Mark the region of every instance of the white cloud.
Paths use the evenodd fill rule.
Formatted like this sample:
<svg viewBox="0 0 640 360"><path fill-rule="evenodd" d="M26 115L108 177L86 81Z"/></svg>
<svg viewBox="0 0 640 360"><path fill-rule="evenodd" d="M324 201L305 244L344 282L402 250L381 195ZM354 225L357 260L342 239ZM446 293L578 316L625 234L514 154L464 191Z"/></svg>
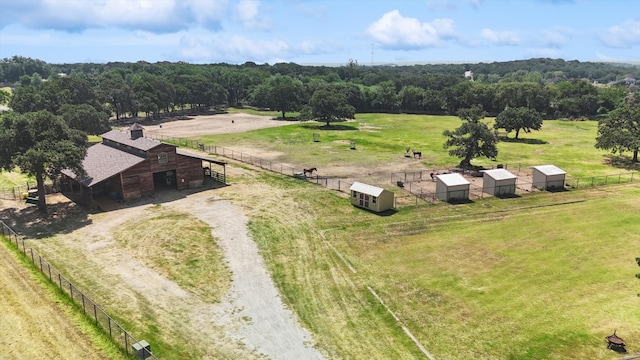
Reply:
<svg viewBox="0 0 640 360"><path fill-rule="evenodd" d="M431 24L426 22L422 24L417 18L403 17L398 10L394 10L385 14L378 20L368 27L367 32L376 42L380 43L383 47L395 49L417 49L430 47L443 46L441 38L455 37L455 25L452 19L436 19Z"/></svg>
<svg viewBox="0 0 640 360"><path fill-rule="evenodd" d="M227 15L225 11L227 0L105 0L101 1L73 0L29 0L30 7L26 8L24 4L7 4L7 13L12 14L11 18L3 18L0 25L5 25L11 23L19 23L29 28L58 30L70 32L80 32L94 28L120 28L145 30L160 33L173 32L187 28L195 24L209 28L220 28L220 22Z"/></svg>
<svg viewBox="0 0 640 360"><path fill-rule="evenodd" d="M249 29L260 29L265 30L271 28L270 21L266 18L261 17L260 5L260 1L256 0L241 0L236 7L236 14L243 26Z"/></svg>
<svg viewBox="0 0 640 360"><path fill-rule="evenodd" d="M623 22L625 23L608 28L601 36L601 40L608 46L618 48L630 48L636 45L640 45L640 20L634 19Z"/></svg>
<svg viewBox="0 0 640 360"><path fill-rule="evenodd" d="M180 56L186 60L198 62L218 62L241 63L248 61L253 61L257 63L264 63L277 61L288 56L290 51L290 47L286 42L279 40L253 40L242 36L232 35L223 35L221 34L208 37L203 37L185 36L180 42Z"/></svg>
<svg viewBox="0 0 640 360"><path fill-rule="evenodd" d="M489 41L495 45L502 46L518 45L521 42L519 36L513 32L505 31L499 32L486 28L481 31L481 37Z"/></svg>

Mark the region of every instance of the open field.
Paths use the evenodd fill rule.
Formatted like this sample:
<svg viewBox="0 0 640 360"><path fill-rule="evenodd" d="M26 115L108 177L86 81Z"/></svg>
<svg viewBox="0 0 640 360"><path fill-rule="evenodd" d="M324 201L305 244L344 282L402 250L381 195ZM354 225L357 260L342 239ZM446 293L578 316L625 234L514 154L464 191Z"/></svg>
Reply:
<svg viewBox="0 0 640 360"><path fill-rule="evenodd" d="M629 352L640 352L640 284L634 275L639 271L634 260L640 247L640 187L637 183L555 193L540 192L512 199L488 198L462 205L443 204L400 208L391 216L379 216L350 206L344 194L231 161L227 169L229 186L193 193L179 192L149 200L161 208L136 203L95 215L78 209L73 216L49 225L33 223L24 229L40 239L33 244L60 268L64 269L112 313L128 321L127 327L140 338L151 339L160 357L181 359L191 350L191 358L260 358L260 347L254 352L245 339L226 336L240 327L259 322L258 317L221 316L218 297L228 284L198 284L200 259L219 257L219 247L198 244L198 261L189 262L194 253L182 259L179 273L172 273L177 255L188 249L195 238L176 236L163 238L161 230L144 239L145 230L160 229L159 220L178 235L190 227L195 218L184 215L186 209L213 212L219 200L230 201L248 218L248 229L285 303L314 338L311 342L327 359L420 359L426 356L402 329L403 324L436 359L615 359L617 354L607 349L603 338L614 331L627 340ZM321 175L373 179L390 189L388 174L399 169L448 169L458 162L444 153L442 130L458 126L456 118L372 114L358 115L356 121L337 124L329 131L312 122L246 132L207 136L194 134L199 140L301 167L317 166ZM608 165L607 154L593 149L596 123L547 121L541 131L525 135L529 142L502 142L498 162L508 164L522 162L523 166L553 163L576 177L610 174L625 170ZM404 158L405 145L422 151L423 159ZM399 324L367 289L372 288L397 316ZM221 234L214 240L219 244L234 236ZM356 139L358 150L349 150L350 139ZM490 166L494 162L479 159L473 163ZM22 212L7 212L16 215L18 231ZM312 134L320 132L320 142L314 144ZM140 268L138 273L125 277L126 271ZM296 358L270 353L269 358Z"/></svg>

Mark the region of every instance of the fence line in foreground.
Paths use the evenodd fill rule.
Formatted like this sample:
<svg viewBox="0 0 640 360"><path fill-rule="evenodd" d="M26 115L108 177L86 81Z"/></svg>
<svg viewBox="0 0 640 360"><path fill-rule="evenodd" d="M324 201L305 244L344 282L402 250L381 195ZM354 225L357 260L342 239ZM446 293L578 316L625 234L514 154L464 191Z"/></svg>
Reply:
<svg viewBox="0 0 640 360"><path fill-rule="evenodd" d="M112 318L98 305L90 298L81 291L78 287L65 277L46 260L41 256L33 248L26 245L26 239L20 236L3 221L0 219L0 226L2 229L2 234L11 244L15 244L18 251L36 267L40 270L43 275L53 284L57 286L63 293L71 298L83 311L85 315L94 320L95 325L100 325L104 331L109 333L110 338L123 347L127 355L134 355L140 359L144 359L151 358L157 360L157 358L146 345L145 341L140 342Z"/></svg>

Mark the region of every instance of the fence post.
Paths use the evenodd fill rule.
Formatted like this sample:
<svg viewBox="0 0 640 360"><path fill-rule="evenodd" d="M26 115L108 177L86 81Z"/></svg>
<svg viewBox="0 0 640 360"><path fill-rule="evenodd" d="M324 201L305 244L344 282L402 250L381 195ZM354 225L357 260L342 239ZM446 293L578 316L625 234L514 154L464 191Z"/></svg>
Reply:
<svg viewBox="0 0 640 360"><path fill-rule="evenodd" d="M107 317L108 321L108 325L110 338L113 338L112 334L111 319L108 315ZM95 311L95 303L94 305L94 313ZM97 315L96 317L96 325L97 323Z"/></svg>
<svg viewBox="0 0 640 360"><path fill-rule="evenodd" d="M73 286L71 282L69 282L70 296L73 300Z"/></svg>
<svg viewBox="0 0 640 360"><path fill-rule="evenodd" d="M82 303L83 311L86 315L85 299L84 295L81 291L81 295Z"/></svg>
<svg viewBox="0 0 640 360"><path fill-rule="evenodd" d="M33 250L34 249L30 248L32 263L34 263L35 265Z"/></svg>
<svg viewBox="0 0 640 360"><path fill-rule="evenodd" d="M52 281L51 269L51 265L49 263L48 265L48 270L49 276L49 280Z"/></svg>
<svg viewBox="0 0 640 360"><path fill-rule="evenodd" d="M59 285L60 289L63 290L61 280L61 275L62 274L58 273Z"/></svg>

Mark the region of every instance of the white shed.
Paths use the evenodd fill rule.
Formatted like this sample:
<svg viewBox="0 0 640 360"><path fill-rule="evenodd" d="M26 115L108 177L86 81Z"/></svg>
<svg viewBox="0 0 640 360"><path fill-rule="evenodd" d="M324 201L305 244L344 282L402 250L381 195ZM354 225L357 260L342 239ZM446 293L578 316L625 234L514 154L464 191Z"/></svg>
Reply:
<svg viewBox="0 0 640 360"><path fill-rule="evenodd" d="M496 196L515 195L517 177L505 169L483 170L483 192Z"/></svg>
<svg viewBox="0 0 640 360"><path fill-rule="evenodd" d="M354 182L350 188L351 194L351 204L363 208L371 210L375 212L381 212L387 210L392 209L394 205L394 193L379 187L358 182Z"/></svg>
<svg viewBox="0 0 640 360"><path fill-rule="evenodd" d="M551 189L560 189L564 188L566 172L559 168L553 165L542 165L538 166L532 166L533 183L532 187L544 190Z"/></svg>
<svg viewBox="0 0 640 360"><path fill-rule="evenodd" d="M470 182L465 179L460 173L452 173L450 174L443 174L435 175L436 183L436 197L440 200L449 202L452 201L463 201L469 199Z"/></svg>

